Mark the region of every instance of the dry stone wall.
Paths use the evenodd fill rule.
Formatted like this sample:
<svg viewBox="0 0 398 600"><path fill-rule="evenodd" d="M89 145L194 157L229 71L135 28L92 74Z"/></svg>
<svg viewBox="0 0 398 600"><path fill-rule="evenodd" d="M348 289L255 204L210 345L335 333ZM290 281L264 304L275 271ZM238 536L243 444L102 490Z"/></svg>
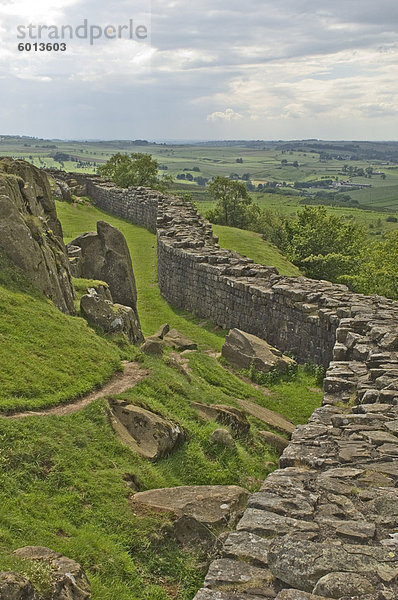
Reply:
<svg viewBox="0 0 398 600"><path fill-rule="evenodd" d="M258 265L235 253L220 249L209 225L188 202L140 188L122 191L96 178L84 179L88 192L98 207L158 232L158 276L161 293L170 303L205 317L226 328L236 327L263 338L283 351L291 351L299 361L310 360L327 367L323 406L314 412L307 425L297 427L280 460L280 468L267 478L260 492L253 495L235 533L231 533L225 543L222 557L212 563L203 587L195 600L260 600L267 597L285 600L315 600L321 598L376 600L395 600L398 595L398 303L378 296L368 297L351 293L346 287L313 280L280 276L274 268Z"/></svg>

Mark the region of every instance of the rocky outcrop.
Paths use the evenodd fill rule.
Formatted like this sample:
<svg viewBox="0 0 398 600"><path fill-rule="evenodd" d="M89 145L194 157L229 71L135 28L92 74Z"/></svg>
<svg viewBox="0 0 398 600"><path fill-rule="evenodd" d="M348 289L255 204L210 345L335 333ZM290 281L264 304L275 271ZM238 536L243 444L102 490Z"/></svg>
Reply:
<svg viewBox="0 0 398 600"><path fill-rule="evenodd" d="M50 596L48 596L49 600L90 600L91 596L89 582L82 568L77 562L47 548L28 546L17 550L13 553L28 561L39 562L45 564ZM11 572L0 572L0 600L38 600L39 596L35 592L34 585L25 576Z"/></svg>
<svg viewBox="0 0 398 600"><path fill-rule="evenodd" d="M123 305L135 308L137 300L137 293L130 253L125 239L122 233L117 229L104 221L97 221L97 232L90 232L80 235L67 245L68 252L72 252L73 256L79 258L73 268L74 276L105 281L108 285L114 301Z"/></svg>
<svg viewBox="0 0 398 600"><path fill-rule="evenodd" d="M266 341L238 329L231 329L225 340L222 350L222 356L230 363L239 369L247 369L252 367L258 371L265 373L274 370L281 372L285 372L290 367L296 364L292 359L284 355L278 350L269 345Z"/></svg>
<svg viewBox="0 0 398 600"><path fill-rule="evenodd" d="M136 314L132 308L113 303L110 294L107 298L97 292L94 288L90 288L88 294L82 296L80 303L80 310L81 316L91 324L101 328L106 334L120 334L125 335L128 341L132 344L142 341L142 334Z"/></svg>
<svg viewBox="0 0 398 600"><path fill-rule="evenodd" d="M71 261L73 274L77 277L100 280L107 283L114 302L120 305L130 307L134 312L134 319L137 323L136 328L136 342L143 341L137 309L137 293L132 263L129 250L123 234L116 228L103 221L98 221L97 226L97 232L91 232L80 235L67 245L68 251Z"/></svg>
<svg viewBox="0 0 398 600"><path fill-rule="evenodd" d="M179 425L173 423L149 411L138 406L133 405L123 400L111 399L110 401L111 415L111 425L121 441L127 445L141 456L150 460L156 460L169 454L183 443L185 439L185 435Z"/></svg>
<svg viewBox="0 0 398 600"><path fill-rule="evenodd" d="M46 174L28 163L5 158L0 160L0 252L24 272L33 283L65 313L74 314L74 292L70 274L69 263L63 242L61 225L57 217L55 206Z"/></svg>
<svg viewBox="0 0 398 600"><path fill-rule="evenodd" d="M180 486L173 488L167 488L151 490L135 494L132 499L133 509L145 509L151 512L168 513L175 522L175 531L177 540L185 546L187 545L203 543L208 546L210 541L214 546L216 536L229 527L234 526L242 514L249 494L246 489L236 486Z"/></svg>

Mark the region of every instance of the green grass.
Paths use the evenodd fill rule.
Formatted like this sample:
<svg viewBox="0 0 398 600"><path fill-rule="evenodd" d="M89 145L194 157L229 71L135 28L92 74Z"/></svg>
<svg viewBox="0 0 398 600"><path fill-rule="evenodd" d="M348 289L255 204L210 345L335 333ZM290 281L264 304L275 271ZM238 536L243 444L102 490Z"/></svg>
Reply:
<svg viewBox="0 0 398 600"><path fill-rule="evenodd" d="M186 442L173 454L155 463L142 459L120 444L110 428L104 400L96 401L79 413L61 417L30 417L20 421L0 420L0 569L13 569L27 574L46 591L46 573L36 572L32 565L12 556L10 551L25 545L44 545L75 559L82 564L91 582L93 600L191 600L202 583L206 567L201 556L180 550L173 539L171 526L166 517L137 515L131 510L128 499L131 492L124 481L127 475L139 481L141 490L178 485L205 484L237 484L256 491L268 472L276 466L277 458L261 440L258 431L267 427L251 418L251 434L236 439L236 449L219 448L208 437L219 425L213 421L203 421L190 406L192 401L236 405L234 398L250 398L271 408L278 405L282 414L302 423L320 402L321 392L308 394L308 386L314 385L314 378L301 371L286 395L287 382L271 386L271 396L266 396L225 369L214 359L199 352L190 354L191 382L182 374L167 364L167 360L139 355L143 365L153 373L120 397L157 412L181 426L186 434ZM295 405L298 397L305 398L299 406Z"/></svg>
<svg viewBox="0 0 398 600"><path fill-rule="evenodd" d="M275 266L281 275L296 276L300 275L299 269L289 262L277 248L270 243L263 240L259 234L253 232L225 226L217 225L213 225L214 232L219 238L219 243L221 247L236 251L243 255L253 259L256 263L263 264L270 266Z"/></svg>
<svg viewBox="0 0 398 600"><path fill-rule="evenodd" d="M30 410L57 405L80 396L106 381L120 366L120 353L114 345L94 333L83 319L67 316L62 313L24 278L22 274L0 257L0 363L1 367L0 412L25 409Z"/></svg>
<svg viewBox="0 0 398 600"><path fill-rule="evenodd" d="M129 502L131 491L125 480L133 476L142 490L179 485L236 484L253 491L258 489L267 473L277 466L277 458L258 434L266 425L250 417L250 435L237 437L235 448L221 448L210 440L211 433L220 426L217 422L203 420L191 406L192 401L238 406L236 398L246 398L279 412L296 423L304 423L321 400L321 390L315 390L315 377L300 367L296 376L278 379L267 392L244 381L213 358L199 351L189 354L190 381L168 361L168 351L163 359L142 355L135 349L130 350L151 374L120 397L151 410L180 425L187 436L184 444L171 455L155 462L141 458L119 442L109 425L106 400L97 400L80 412L68 416L30 417L20 420L0 419L0 570L14 570L26 574L38 587L40 600L48 600L48 571L12 555L12 550L25 545L47 546L80 562L90 578L93 600L191 600L202 583L206 568L203 555L180 550L173 537L171 524L165 516L134 514ZM121 351L110 341L99 336L79 318L63 315L13 268L2 262L0 266L0 363L2 367L2 409L35 408L57 404L80 394L105 380L120 364ZM58 211L68 240L85 231L95 229L97 220L105 219L125 233L132 255L139 297L139 311L145 334L152 333L165 321L205 347L220 349L225 333L209 324L205 329L190 314L172 309L161 297L156 282L156 260L155 237L146 230L106 214L93 207L58 203ZM259 237L242 236L239 231L239 250L263 256L264 248ZM91 281L75 280L79 296ZM230 244L237 231L226 231Z"/></svg>
<svg viewBox="0 0 398 600"><path fill-rule="evenodd" d="M168 322L170 326L177 329L201 345L220 350L226 333L210 323L200 327L199 323L203 324L203 319L194 318L191 313L171 307L161 296L157 283L157 275L156 236L145 229L108 214L94 207L68 204L57 202L57 211L64 230L64 237L67 242L83 232L96 230L96 224L98 220L104 220L118 228L124 234L129 247L132 259L138 294L138 311L144 335L152 335L161 324Z"/></svg>

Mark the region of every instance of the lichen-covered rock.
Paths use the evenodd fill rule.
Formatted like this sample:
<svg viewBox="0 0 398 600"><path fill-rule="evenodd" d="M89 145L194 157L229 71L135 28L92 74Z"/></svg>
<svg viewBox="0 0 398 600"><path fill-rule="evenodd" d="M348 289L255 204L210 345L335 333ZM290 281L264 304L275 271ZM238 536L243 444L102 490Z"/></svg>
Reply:
<svg viewBox="0 0 398 600"><path fill-rule="evenodd" d="M372 576L382 581L391 581L398 576L398 554L385 547L348 544L339 545L325 542L321 543L296 539L292 536L276 537L269 549L268 556L269 567L275 576L287 584L304 591L311 592L322 577L334 572L342 572L359 574L365 576Z"/></svg>
<svg viewBox="0 0 398 600"><path fill-rule="evenodd" d="M236 445L232 436L228 430L224 429L216 429L210 436L210 440L215 443L221 446L227 447L234 448Z"/></svg>
<svg viewBox="0 0 398 600"><path fill-rule="evenodd" d="M332 598L311 594L303 591L291 589L282 590L277 596L275 600L332 600Z"/></svg>
<svg viewBox="0 0 398 600"><path fill-rule="evenodd" d="M223 558L214 561L211 565L205 580L204 586L213 589L220 590L225 589L248 595L249 600L253 595L257 595L270 598L274 598L281 588L280 583L276 581L269 569L248 564L243 561L239 561Z"/></svg>
<svg viewBox="0 0 398 600"><path fill-rule="evenodd" d="M37 598L32 584L27 578L17 573L11 572L0 572L0 600L37 600Z"/></svg>
<svg viewBox="0 0 398 600"><path fill-rule="evenodd" d="M179 425L173 423L153 413L138 406L133 405L123 400L110 399L111 415L111 423L113 428L121 440L141 456L150 460L155 460L169 454L185 441L185 436Z"/></svg>
<svg viewBox="0 0 398 600"><path fill-rule="evenodd" d="M173 329L164 334L163 337L164 343L168 346L170 346L180 351L187 350L197 350L197 344L179 332L175 329Z"/></svg>
<svg viewBox="0 0 398 600"><path fill-rule="evenodd" d="M153 336L148 338L140 348L141 352L151 355L160 356L164 353L164 345L161 339L157 337Z"/></svg>
<svg viewBox="0 0 398 600"><path fill-rule="evenodd" d="M239 369L247 369L252 366L257 370L266 373L274 369L281 372L285 371L291 366L295 365L295 361L288 357L283 355L280 351L273 347L263 340L258 337L237 329L231 329L225 340L222 350L222 355L226 360Z"/></svg>
<svg viewBox="0 0 398 600"><path fill-rule="evenodd" d="M337 600L343 597L357 597L361 598L367 594L372 594L375 590L371 582L366 577L354 573L340 572L334 572L326 575L319 580L314 588L313 593L323 597L329 597Z"/></svg>
<svg viewBox="0 0 398 600"><path fill-rule="evenodd" d="M132 506L141 510L144 508L150 511L170 514L175 521L175 533L178 541L185 546L201 542L207 545L215 543L215 534L235 525L242 514L249 494L246 489L236 486L178 486L180 487L156 489L135 494L132 500Z"/></svg>
<svg viewBox="0 0 398 600"><path fill-rule="evenodd" d="M80 235L66 246L71 256L73 267L73 273L76 277L80 277L104 281L108 284L114 303L129 307L135 312L135 319L138 323L137 336L137 341L144 341L142 334L138 335L138 330L141 331L137 309L137 293L132 263L129 250L124 236L118 229L103 221L97 221L97 232L91 232ZM80 253L76 249L80 247Z"/></svg>
<svg viewBox="0 0 398 600"><path fill-rule="evenodd" d="M24 272L31 281L62 311L69 314L74 314L74 293L68 261L62 236L62 231L46 174L35 167L23 161L15 161L7 158L0 160L0 252Z"/></svg>
<svg viewBox="0 0 398 600"><path fill-rule="evenodd" d="M52 589L52 593L51 600L90 600L91 596L90 588L90 584L81 566L75 561L47 548L38 546L28 546L19 549L14 552L17 555L28 560L43 562L47 564L50 570L50 574ZM20 600L25 600L22 596Z"/></svg>
<svg viewBox="0 0 398 600"><path fill-rule="evenodd" d="M98 293L95 289L91 289L89 294L82 296L80 303L80 311L83 318L93 325L100 327L105 333L114 334L125 334L130 343L134 344L142 340L142 334L136 314L131 307L115 304Z"/></svg>

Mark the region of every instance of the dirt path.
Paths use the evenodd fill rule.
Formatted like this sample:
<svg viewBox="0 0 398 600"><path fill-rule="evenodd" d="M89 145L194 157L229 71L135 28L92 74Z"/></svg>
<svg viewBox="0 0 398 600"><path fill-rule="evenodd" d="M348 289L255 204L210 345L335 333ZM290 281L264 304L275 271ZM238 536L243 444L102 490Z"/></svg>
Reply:
<svg viewBox="0 0 398 600"><path fill-rule="evenodd" d="M12 414L5 415L1 415L2 418L15 419L24 418L30 416L48 416L52 415L61 416L69 415L79 411L97 399L110 395L119 394L133 387L140 381L149 375L149 371L142 368L138 362L125 362L123 371L114 375L110 381L101 388L86 395L74 402L50 408L37 411L32 411L16 412Z"/></svg>

